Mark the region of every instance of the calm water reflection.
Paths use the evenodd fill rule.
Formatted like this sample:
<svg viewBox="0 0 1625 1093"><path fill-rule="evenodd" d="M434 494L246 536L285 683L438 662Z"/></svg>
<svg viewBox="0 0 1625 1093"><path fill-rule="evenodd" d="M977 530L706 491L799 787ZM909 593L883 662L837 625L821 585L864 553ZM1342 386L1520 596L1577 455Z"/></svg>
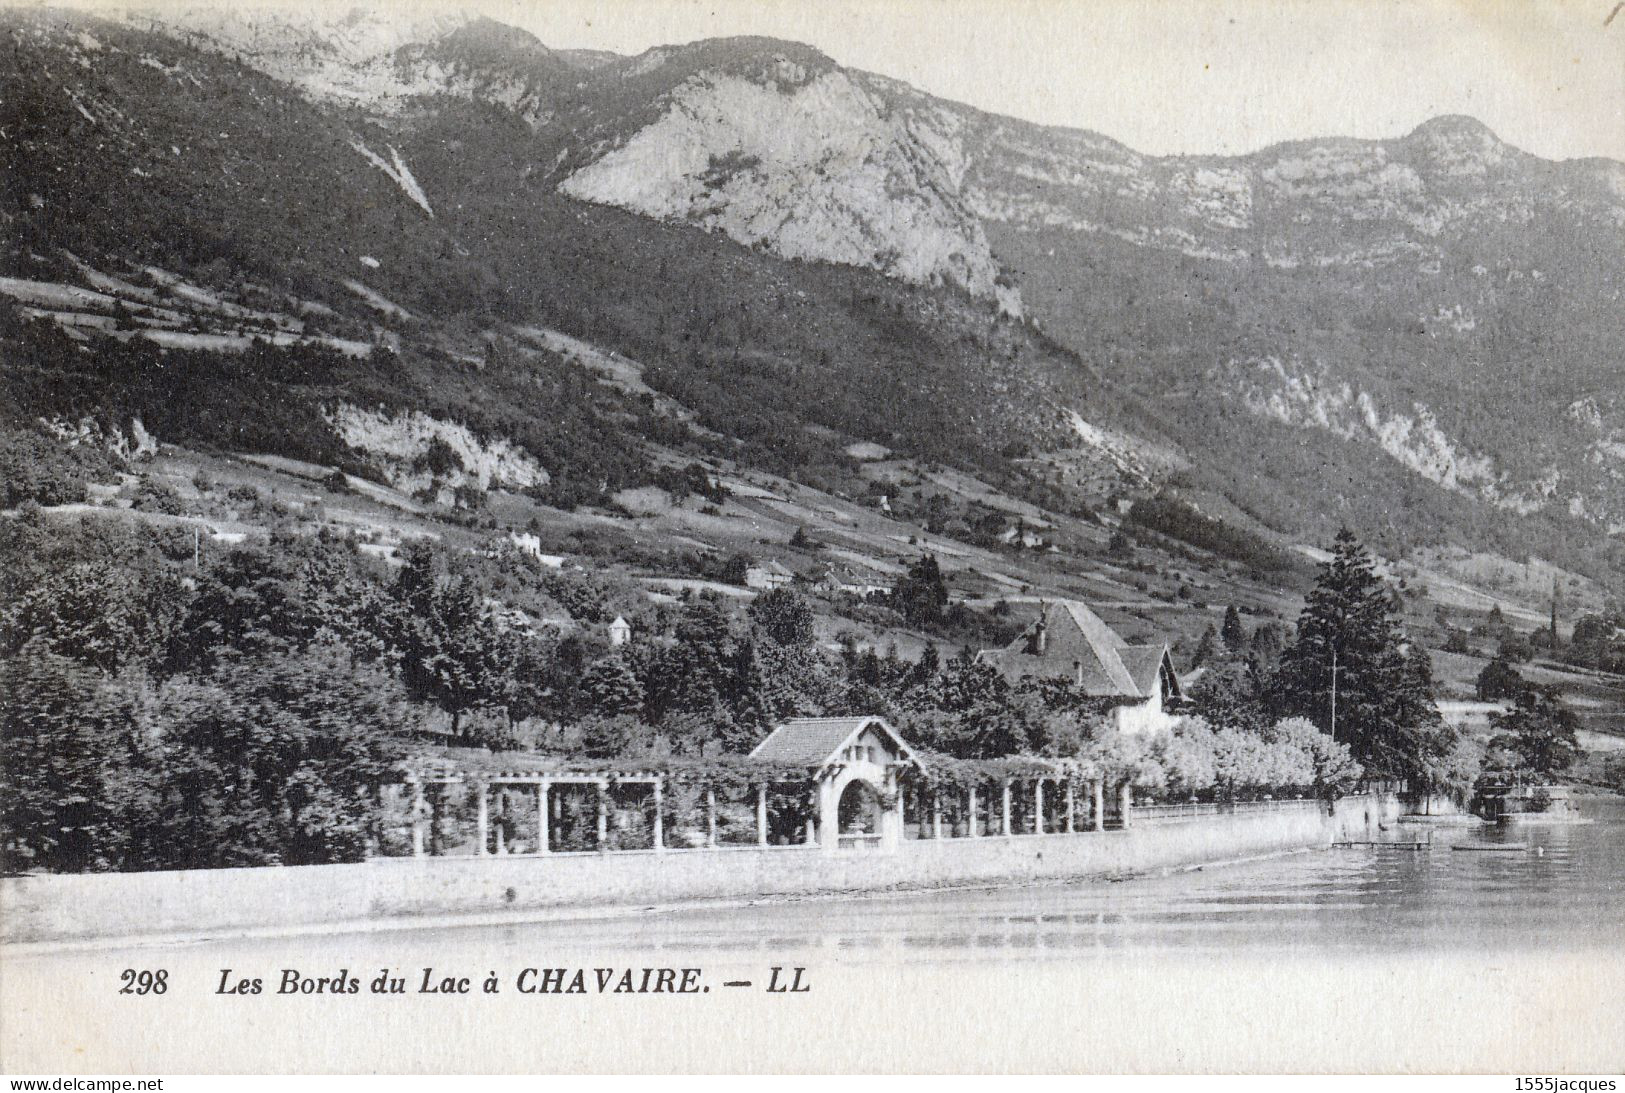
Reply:
<svg viewBox="0 0 1625 1093"><path fill-rule="evenodd" d="M551 923L470 929L454 940L476 946L511 943L556 953L591 950L769 953L782 960L802 952L857 959L923 961L1064 957L1131 950L1316 952L1466 950L1621 950L1625 940L1625 800L1587 797L1580 806L1595 825L1510 828L1432 828L1433 850L1340 849L1128 881L831 901L777 902L736 909L687 911L598 922ZM1528 843L1525 852L1469 852L1449 848L1465 843ZM1403 826L1385 837L1428 838L1430 829Z"/></svg>

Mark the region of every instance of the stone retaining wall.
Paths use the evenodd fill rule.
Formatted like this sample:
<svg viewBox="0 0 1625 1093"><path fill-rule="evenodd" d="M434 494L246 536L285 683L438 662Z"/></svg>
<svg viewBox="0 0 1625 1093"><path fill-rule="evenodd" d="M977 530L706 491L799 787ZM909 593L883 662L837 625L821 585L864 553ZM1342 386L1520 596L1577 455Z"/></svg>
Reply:
<svg viewBox="0 0 1625 1093"><path fill-rule="evenodd" d="M791 847L469 858L400 858L351 865L41 876L0 879L0 941L9 943L307 928L427 916L624 907L807 894L894 890L1091 877L1214 862L1316 846L1374 831L1402 811L1396 797L1344 798L1329 816L1324 805L1305 801L1300 808L1149 823L1122 831L906 842L894 853Z"/></svg>

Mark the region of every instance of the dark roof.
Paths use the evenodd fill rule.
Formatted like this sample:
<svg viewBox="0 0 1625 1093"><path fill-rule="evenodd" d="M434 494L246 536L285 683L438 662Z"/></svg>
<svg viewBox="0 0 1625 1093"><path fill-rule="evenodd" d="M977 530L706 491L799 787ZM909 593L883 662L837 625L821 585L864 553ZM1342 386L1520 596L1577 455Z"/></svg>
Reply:
<svg viewBox="0 0 1625 1093"><path fill-rule="evenodd" d="M1166 644L1124 646L1118 650L1119 657L1136 685L1142 693L1149 694L1155 689L1158 675L1165 660L1170 657ZM1174 676L1174 686L1177 694L1177 676Z"/></svg>
<svg viewBox="0 0 1625 1093"><path fill-rule="evenodd" d="M1074 680L1083 692L1091 696L1145 698L1154 692L1163 657L1167 656L1166 645L1130 646L1085 604L1074 600L1057 600L1045 604L1041 616L1004 649L983 651L977 657L1012 679L1024 676L1063 677ZM1045 654L1026 651L1040 625L1046 628L1049 638ZM1081 648L1057 638L1063 628L1074 632L1081 638Z"/></svg>
<svg viewBox="0 0 1625 1093"><path fill-rule="evenodd" d="M752 758L794 765L821 766L832 760L847 742L867 727L874 726L891 739L906 758L914 759L913 751L882 718L870 716L794 719L781 724L750 753Z"/></svg>

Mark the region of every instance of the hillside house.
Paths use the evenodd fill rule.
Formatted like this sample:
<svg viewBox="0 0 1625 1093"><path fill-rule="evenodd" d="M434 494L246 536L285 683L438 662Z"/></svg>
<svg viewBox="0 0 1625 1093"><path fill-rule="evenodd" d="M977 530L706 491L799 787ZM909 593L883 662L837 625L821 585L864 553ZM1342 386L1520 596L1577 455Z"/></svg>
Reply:
<svg viewBox="0 0 1625 1093"><path fill-rule="evenodd" d="M795 580L796 574L777 561L772 560L762 563L754 564L747 568L745 575L745 585L750 588L762 590L773 590L787 586Z"/></svg>
<svg viewBox="0 0 1625 1093"><path fill-rule="evenodd" d="M608 631L611 647L618 647L626 645L631 641L632 628L625 618L619 615L609 624Z"/></svg>
<svg viewBox="0 0 1625 1093"><path fill-rule="evenodd" d="M893 589L893 582L885 576L869 571L850 566L830 566L815 587L823 591L853 595L861 598L874 594L889 594Z"/></svg>
<svg viewBox="0 0 1625 1093"><path fill-rule="evenodd" d="M1028 677L1067 680L1091 696L1113 700L1112 716L1118 728L1125 733L1151 732L1174 724L1169 708L1184 699L1167 644L1130 645L1083 603L1069 599L1043 603L1040 617L1005 648L979 652L977 662L993 666L1012 682Z"/></svg>
<svg viewBox="0 0 1625 1093"><path fill-rule="evenodd" d="M562 567L566 559L562 556L542 553L540 537L534 533L509 531L506 541L521 553L526 555L548 567L557 569ZM498 545L489 547L485 551L486 557L498 557L502 548Z"/></svg>

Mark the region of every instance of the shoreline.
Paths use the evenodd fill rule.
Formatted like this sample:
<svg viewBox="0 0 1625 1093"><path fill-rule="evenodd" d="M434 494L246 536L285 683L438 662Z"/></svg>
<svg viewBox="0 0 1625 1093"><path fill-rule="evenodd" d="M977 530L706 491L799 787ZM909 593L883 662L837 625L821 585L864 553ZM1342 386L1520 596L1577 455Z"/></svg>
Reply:
<svg viewBox="0 0 1625 1093"><path fill-rule="evenodd" d="M117 936L32 942L0 942L0 959L24 959L69 953L187 947L233 941L271 941L304 937L335 937L525 925L612 921L640 917L803 903L854 902L950 893L985 892L1121 883L1224 868L1325 851L1327 847L1309 846L1160 868L990 882L920 884L868 890L831 890L735 898L685 900L641 906L623 903L542 908L509 911L410 916L215 931Z"/></svg>
<svg viewBox="0 0 1625 1093"><path fill-rule="evenodd" d="M282 869L251 868L118 874L60 874L0 879L0 950L14 956L52 951L183 945L222 939L257 939L529 923L566 922L799 901L1110 882L1208 868L1326 847L1342 838L1372 836L1398 816L1397 798L1345 798L1331 814L1317 807L1144 824L1128 830L910 842L889 853L734 848L724 852L567 856L541 860L533 856L400 859Z"/></svg>

